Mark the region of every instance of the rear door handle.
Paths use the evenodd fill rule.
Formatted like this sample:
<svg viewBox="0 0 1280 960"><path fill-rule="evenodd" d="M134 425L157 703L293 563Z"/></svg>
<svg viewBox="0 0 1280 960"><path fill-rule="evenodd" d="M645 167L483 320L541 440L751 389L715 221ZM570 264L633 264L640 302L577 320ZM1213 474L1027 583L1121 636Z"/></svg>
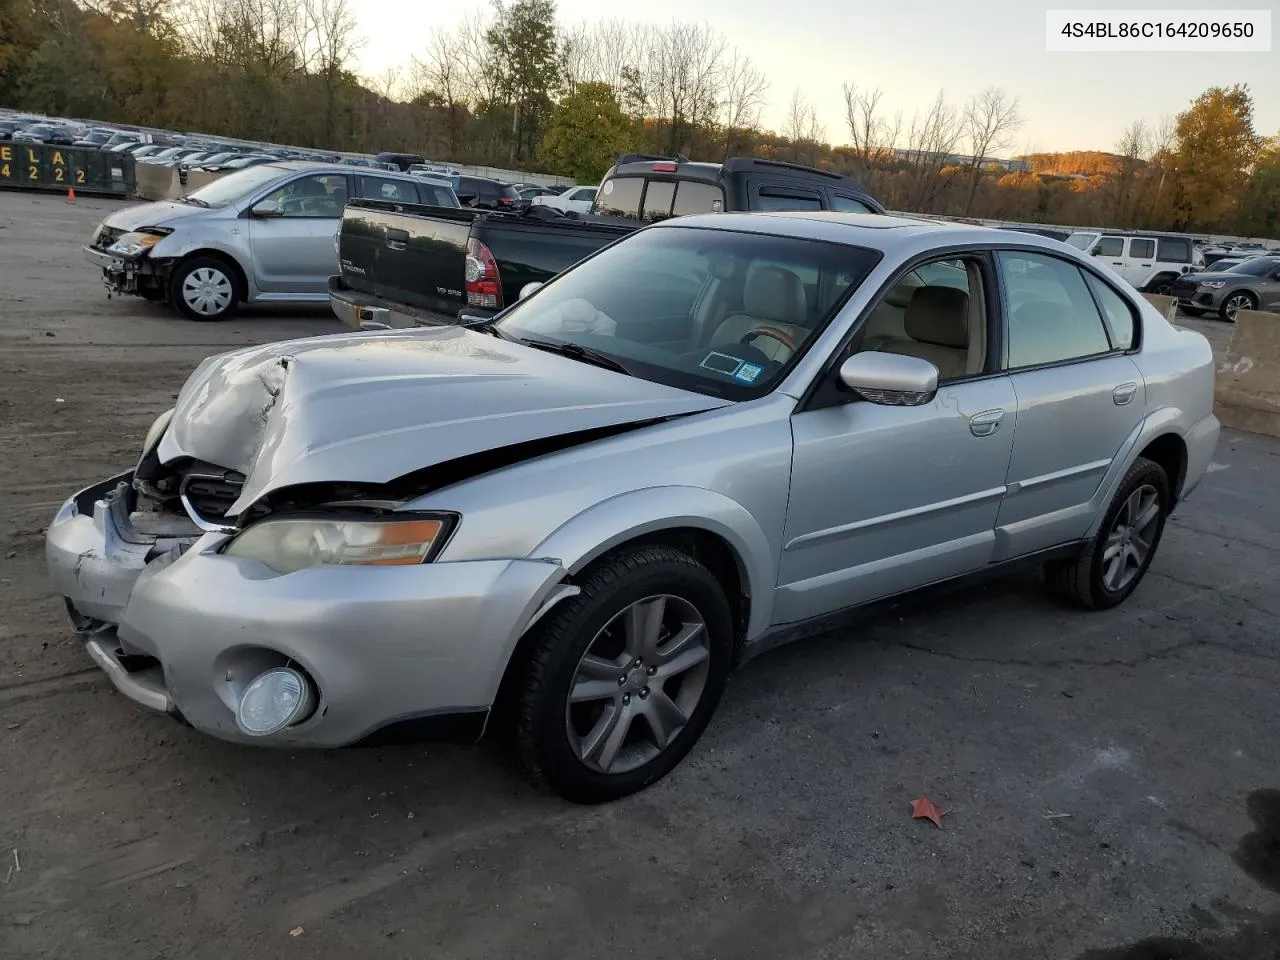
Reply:
<svg viewBox="0 0 1280 960"><path fill-rule="evenodd" d="M410 238L408 232L404 230L395 228L387 228L385 232L385 242L387 247L398 251L405 250Z"/></svg>
<svg viewBox="0 0 1280 960"><path fill-rule="evenodd" d="M969 419L970 432L977 437L989 437L997 431L1004 415L1003 409L996 408L980 412Z"/></svg>
<svg viewBox="0 0 1280 960"><path fill-rule="evenodd" d="M1136 395L1138 385L1134 382L1128 382L1118 386L1113 389L1113 400L1116 405L1121 406L1127 405L1133 401Z"/></svg>

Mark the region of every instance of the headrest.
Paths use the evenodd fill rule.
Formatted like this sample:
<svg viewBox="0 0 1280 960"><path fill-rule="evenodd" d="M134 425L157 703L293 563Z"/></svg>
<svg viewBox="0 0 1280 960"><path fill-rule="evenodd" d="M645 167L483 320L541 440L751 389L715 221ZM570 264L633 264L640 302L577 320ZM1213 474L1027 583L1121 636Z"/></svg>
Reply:
<svg viewBox="0 0 1280 960"><path fill-rule="evenodd" d="M968 347L968 293L948 286L925 286L916 289L906 310L904 319L906 333L916 341L944 347L963 349Z"/></svg>
<svg viewBox="0 0 1280 960"><path fill-rule="evenodd" d="M755 267L748 275L743 292L744 313L756 318L797 325L805 325L808 316L807 300L802 283L796 275L784 269L770 266Z"/></svg>

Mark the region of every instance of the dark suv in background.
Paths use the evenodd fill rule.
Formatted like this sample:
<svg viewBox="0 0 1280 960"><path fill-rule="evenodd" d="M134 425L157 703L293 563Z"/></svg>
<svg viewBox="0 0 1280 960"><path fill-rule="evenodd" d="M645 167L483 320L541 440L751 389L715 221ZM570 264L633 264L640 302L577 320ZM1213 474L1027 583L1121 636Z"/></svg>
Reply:
<svg viewBox="0 0 1280 960"><path fill-rule="evenodd" d="M482 209L515 211L523 206L522 198L514 186L490 179L468 176L459 176L455 192L462 206Z"/></svg>

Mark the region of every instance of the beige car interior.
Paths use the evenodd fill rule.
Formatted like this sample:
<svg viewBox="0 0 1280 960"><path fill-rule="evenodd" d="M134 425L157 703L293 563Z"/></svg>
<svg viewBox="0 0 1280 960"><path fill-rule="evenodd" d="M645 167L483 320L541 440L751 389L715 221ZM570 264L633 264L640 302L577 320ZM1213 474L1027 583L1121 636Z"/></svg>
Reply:
<svg viewBox="0 0 1280 960"><path fill-rule="evenodd" d="M952 285L928 284L917 269L908 274L887 293L866 319L860 343L853 352L876 351L917 357L928 360L938 368L940 381L980 374L986 365L986 311L979 268L975 262L950 260L946 262L965 273L968 291Z"/></svg>
<svg viewBox="0 0 1280 960"><path fill-rule="evenodd" d="M747 275L742 294L742 313L730 315L717 325L710 341L711 346L740 343L749 333L765 331L748 341L772 360L784 363L811 333L809 304L802 281L794 272L775 266L757 265Z"/></svg>

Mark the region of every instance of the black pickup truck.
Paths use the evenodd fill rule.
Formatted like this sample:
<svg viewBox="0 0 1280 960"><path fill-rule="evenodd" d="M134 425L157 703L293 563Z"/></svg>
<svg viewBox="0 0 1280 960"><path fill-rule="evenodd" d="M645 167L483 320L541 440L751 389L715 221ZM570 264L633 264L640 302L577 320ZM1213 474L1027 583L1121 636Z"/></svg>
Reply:
<svg viewBox="0 0 1280 960"><path fill-rule="evenodd" d="M354 329L370 329L456 322L460 312L487 318L516 301L526 284L545 281L599 249L641 227L670 217L709 212L823 210L884 214L884 209L855 181L835 173L783 162L733 157L720 164L626 154L604 175L591 215L559 214L551 208L535 206L517 213L458 210L374 200L352 200L346 205L338 236L340 274L329 279L330 302L336 315Z"/></svg>

